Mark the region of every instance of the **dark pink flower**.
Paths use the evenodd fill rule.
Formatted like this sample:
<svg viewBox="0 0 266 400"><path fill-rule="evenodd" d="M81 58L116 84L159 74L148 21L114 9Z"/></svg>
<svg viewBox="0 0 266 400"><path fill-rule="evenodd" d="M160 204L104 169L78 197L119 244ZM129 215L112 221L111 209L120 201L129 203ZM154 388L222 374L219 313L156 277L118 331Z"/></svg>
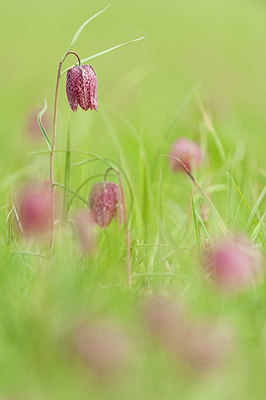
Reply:
<svg viewBox="0 0 266 400"><path fill-rule="evenodd" d="M199 169L203 158L202 152L198 144L185 137L181 137L174 142L171 149L169 161L171 167L173 171L184 171L183 167L175 157L179 158L183 163L189 171L195 169Z"/></svg>
<svg viewBox="0 0 266 400"><path fill-rule="evenodd" d="M81 66L76 66L68 70L66 81L66 90L69 103L71 108L74 112L77 111L78 105L84 110L86 111L89 109L98 111L98 82L97 77L94 70L92 66L88 65L79 65Z"/></svg>
<svg viewBox="0 0 266 400"><path fill-rule="evenodd" d="M215 243L213 247L209 250L205 256L205 265L210 276L214 283L220 288L227 291L235 291L244 288L256 280L262 272L262 259L259 252L248 239L242 236L228 236Z"/></svg>
<svg viewBox="0 0 266 400"><path fill-rule="evenodd" d="M38 234L42 234L46 232L50 229L51 225L52 209L52 203L50 191L48 185L44 183L33 183L26 186L22 191L19 197L18 204L19 219L22 227L23 233L27 236Z"/></svg>
<svg viewBox="0 0 266 400"><path fill-rule="evenodd" d="M123 220L123 210L121 192L120 186L114 183L108 182L106 183L96 183L93 187L89 199L89 206L91 213L92 218L96 224L103 228L105 228L111 223L112 219L116 219L121 224Z"/></svg>

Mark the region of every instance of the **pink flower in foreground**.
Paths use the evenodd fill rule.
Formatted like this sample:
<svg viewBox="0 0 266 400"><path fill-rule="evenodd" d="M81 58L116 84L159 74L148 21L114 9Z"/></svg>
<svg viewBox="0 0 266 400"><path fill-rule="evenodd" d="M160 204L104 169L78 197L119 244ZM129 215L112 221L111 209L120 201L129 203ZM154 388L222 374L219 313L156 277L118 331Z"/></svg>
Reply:
<svg viewBox="0 0 266 400"><path fill-rule="evenodd" d="M44 183L34 183L26 186L22 191L19 196L18 205L19 219L22 227L23 233L27 236L38 234L42 234L46 232L50 229L51 225L52 211L52 205L50 191L48 185Z"/></svg>
<svg viewBox="0 0 266 400"><path fill-rule="evenodd" d="M202 162L203 157L202 152L198 144L185 137L181 137L174 142L172 146L170 154L169 161L171 168L174 172L179 171L184 171L183 167L175 157L179 158L183 163L189 171L195 169L199 169Z"/></svg>
<svg viewBox="0 0 266 400"><path fill-rule="evenodd" d="M80 65L69 69L67 74L66 83L66 90L69 103L71 108L74 112L77 111L78 105L84 110L86 111L89 109L98 111L98 82L97 77L94 70L92 66L88 65Z"/></svg>
<svg viewBox="0 0 266 400"><path fill-rule="evenodd" d="M112 219L116 219L121 226L123 219L123 211L121 191L120 186L114 183L108 182L106 183L95 183L91 191L89 199L89 206L91 214L93 221L101 227L105 228L111 223Z"/></svg>
<svg viewBox="0 0 266 400"><path fill-rule="evenodd" d="M186 314L179 306L174 299L164 296L154 296L146 302L144 310L144 317L148 329L171 355L185 366L197 372L211 372L223 365L232 348L233 340L233 336L231 330L226 327L201 321L191 321Z"/></svg>
<svg viewBox="0 0 266 400"><path fill-rule="evenodd" d="M109 378L120 371L127 362L131 351L131 344L125 330L120 325L105 321L92 321L80 324L74 329L72 340L72 347L75 353L94 374L100 378Z"/></svg>
<svg viewBox="0 0 266 400"><path fill-rule="evenodd" d="M205 256L205 265L210 277L216 285L218 287L227 291L235 291L243 288L255 281L262 273L262 258L259 252L249 240L242 236L230 236L220 240L209 250Z"/></svg>

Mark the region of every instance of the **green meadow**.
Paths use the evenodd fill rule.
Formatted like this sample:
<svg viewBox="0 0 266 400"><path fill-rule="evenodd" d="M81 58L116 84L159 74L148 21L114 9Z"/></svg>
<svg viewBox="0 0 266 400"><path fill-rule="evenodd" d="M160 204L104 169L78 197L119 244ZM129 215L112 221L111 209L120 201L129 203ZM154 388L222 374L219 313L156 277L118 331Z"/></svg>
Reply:
<svg viewBox="0 0 266 400"><path fill-rule="evenodd" d="M49 241L26 240L19 232L16 214L17 193L26 181L49 181L49 150L40 130L32 139L28 123L32 110L42 110L46 98L48 107L43 117L52 120L58 65L79 26L108 4L102 1L66 0L51 1L16 0L2 3L0 19L1 32L0 117L0 223L0 399L37 400L100 399L189 400L266 399L266 286L263 280L238 293L228 294L215 289L202 267L202 254L211 243L228 232L243 233L264 255L266 90L266 5L263 0L199 0L131 1L113 0L111 6L84 28L73 48L83 59L125 42L145 36L143 40L129 44L89 61L97 74L99 85L99 111L71 111L67 100L64 73L60 83L57 134L54 168L55 194L63 205L56 226L53 252L49 247ZM223 367L204 374L188 370L148 332L143 314L143 302L157 292L179 299L192 319L230 326L234 339L229 358ZM73 224L77 211L87 209L90 190L95 182L103 182L106 169L116 167L108 173L108 180L119 183L115 168L120 171L125 187L128 221L131 237L130 259L132 286L128 287L126 270L127 250L124 227L113 222L104 230L96 226L97 248L92 254L82 254ZM80 360L71 347L69 336L82 319L113 320L126 331L132 347L128 363L110 380L102 381ZM186 137L200 144L205 159L194 175L201 189L184 173L172 173L167 157L172 144L178 137ZM63 67L68 68L77 60L69 56ZM47 122L47 134L52 141L52 123ZM202 209L207 206L208 220L203 222Z"/></svg>

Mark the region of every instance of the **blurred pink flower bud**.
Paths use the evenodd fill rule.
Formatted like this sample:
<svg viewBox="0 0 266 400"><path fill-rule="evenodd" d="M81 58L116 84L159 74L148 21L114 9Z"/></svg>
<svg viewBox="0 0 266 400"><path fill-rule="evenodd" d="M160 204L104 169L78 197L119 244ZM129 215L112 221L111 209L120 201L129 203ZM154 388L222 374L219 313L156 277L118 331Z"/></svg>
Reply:
<svg viewBox="0 0 266 400"><path fill-rule="evenodd" d="M78 105L84 110L86 111L89 109L98 111L98 82L97 77L94 70L92 66L88 65L80 65L69 69L67 74L66 83L66 90L69 103L71 108L74 112L77 111Z"/></svg>
<svg viewBox="0 0 266 400"><path fill-rule="evenodd" d="M50 229L51 225L52 211L52 200L50 192L49 187L46 183L33 183L25 186L19 195L18 204L19 219L22 227L23 233L27 236L38 234L42 234L46 232Z"/></svg>
<svg viewBox="0 0 266 400"><path fill-rule="evenodd" d="M75 219L75 225L79 241L81 248L84 253L89 253L93 251L95 249L96 245L96 241L95 224L88 210L80 210Z"/></svg>
<svg viewBox="0 0 266 400"><path fill-rule="evenodd" d="M106 183L95 183L91 191L89 199L89 206L91 213L92 218L96 224L103 228L105 228L111 223L112 219L116 219L121 226L123 219L123 210L120 186L114 183L108 182Z"/></svg>
<svg viewBox="0 0 266 400"><path fill-rule="evenodd" d="M189 171L195 169L199 169L203 158L202 152L198 144L185 137L181 137L174 142L171 149L169 161L171 168L174 172L177 171L184 171L183 167L174 156L180 159Z"/></svg>
<svg viewBox="0 0 266 400"><path fill-rule="evenodd" d="M231 330L222 326L203 322L194 322L190 320L186 314L179 306L174 299L168 297L156 296L147 301L144 308L144 316L146 324L151 334L153 334L169 353L186 366L198 372L205 371L212 371L215 367L219 367L225 360L231 349L233 336Z"/></svg>
<svg viewBox="0 0 266 400"><path fill-rule="evenodd" d="M89 323L83 323L75 328L72 341L74 351L88 368L97 376L100 378L108 378L119 372L129 359L131 344L125 330L120 326L111 322L105 321L92 321Z"/></svg>
<svg viewBox="0 0 266 400"><path fill-rule="evenodd" d="M240 236L229 236L222 239L212 246L207 252L205 256L205 265L210 276L216 286L226 291L235 291L243 288L255 281L258 277L262 275L262 258L260 253L247 238Z"/></svg>
<svg viewBox="0 0 266 400"><path fill-rule="evenodd" d="M192 324L191 328L187 333L186 338L183 342L182 347L180 347L179 352L183 362L188 366L199 373L206 372L213 372L224 364L227 360L234 346L234 333L230 326L223 325L219 323L218 324L207 322L200 322Z"/></svg>

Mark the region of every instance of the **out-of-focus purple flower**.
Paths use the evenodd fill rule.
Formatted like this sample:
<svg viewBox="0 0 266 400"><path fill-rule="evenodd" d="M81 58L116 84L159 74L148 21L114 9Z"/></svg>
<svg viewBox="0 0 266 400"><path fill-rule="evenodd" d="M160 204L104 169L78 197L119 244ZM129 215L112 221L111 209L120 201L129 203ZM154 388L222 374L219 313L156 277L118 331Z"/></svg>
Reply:
<svg viewBox="0 0 266 400"><path fill-rule="evenodd" d="M93 252L96 246L95 224L89 211L87 210L80 210L75 219L75 225L79 241L81 248L84 253L88 253Z"/></svg>
<svg viewBox="0 0 266 400"><path fill-rule="evenodd" d="M84 110L86 111L89 109L98 111L98 80L95 72L92 66L88 65L81 65L73 67L68 70L66 81L66 90L69 103L71 108L74 112L77 111L78 105Z"/></svg>
<svg viewBox="0 0 266 400"><path fill-rule="evenodd" d="M195 169L199 169L202 162L203 157L202 152L198 144L185 137L181 137L174 142L172 146L170 154L169 161L171 168L174 172L179 171L184 171L183 167L175 157L179 158L183 163L189 171Z"/></svg>
<svg viewBox="0 0 266 400"><path fill-rule="evenodd" d="M112 322L103 320L104 321L92 321L79 324L74 330L72 338L72 346L74 351L88 368L98 377L106 379L111 377L118 373L127 362L131 352L131 344L128 336L124 329L119 325Z"/></svg>
<svg viewBox="0 0 266 400"><path fill-rule="evenodd" d="M18 197L18 206L19 218L23 232L27 236L46 233L51 227L52 209L52 199L48 184L40 182L32 183L25 186Z"/></svg>
<svg viewBox="0 0 266 400"><path fill-rule="evenodd" d="M144 318L149 331L153 335L157 338L157 339L170 354L185 366L190 368L197 372L210 372L219 367L224 363L231 350L233 342L233 335L231 329L228 327L200 321L191 321L175 300L167 296L153 296L145 303L144 312Z"/></svg>
<svg viewBox="0 0 266 400"><path fill-rule="evenodd" d="M89 199L89 206L91 214L93 221L101 227L105 228L111 223L112 219L116 219L121 226L123 219L123 209L121 191L120 186L114 183L107 182L105 183L95 183L91 191Z"/></svg>
<svg viewBox="0 0 266 400"><path fill-rule="evenodd" d="M260 253L246 237L242 236L235 236L231 235L216 242L207 252L204 259L205 266L212 280L216 285L218 287L226 291L237 291L249 285L262 275L262 258Z"/></svg>

